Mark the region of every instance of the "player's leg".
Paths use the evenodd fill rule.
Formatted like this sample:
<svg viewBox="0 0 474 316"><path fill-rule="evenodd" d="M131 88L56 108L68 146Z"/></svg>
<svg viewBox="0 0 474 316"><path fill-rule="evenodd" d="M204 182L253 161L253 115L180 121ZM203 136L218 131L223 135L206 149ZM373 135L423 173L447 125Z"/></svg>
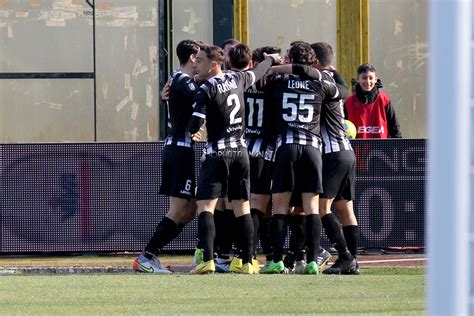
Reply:
<svg viewBox="0 0 474 316"><path fill-rule="evenodd" d="M295 188L295 170L294 162L297 160L300 150L297 145L291 144L287 144L278 148L273 168L272 183L272 197L273 213L271 227L271 235L273 250L273 260L265 268L261 270L261 273L283 273L285 269L283 261L283 250L288 228L288 220L287 216L289 211L292 192Z"/></svg>
<svg viewBox="0 0 474 316"><path fill-rule="evenodd" d="M261 225L265 231L264 223L264 219L271 197L269 194L257 194L251 193L250 201L251 215L254 228L254 237L252 255L252 262L256 271L260 270L259 269L259 263L257 260L257 247L259 238L261 245L264 250L268 251L271 241L266 234L262 234ZM265 255L268 253L264 251Z"/></svg>
<svg viewBox="0 0 474 316"><path fill-rule="evenodd" d="M227 196L232 205L236 219L236 225L238 230L237 235L238 244L241 251L242 266L240 272L249 274L255 273L252 264L252 254L254 247L254 228L251 215L249 199L250 197L250 167L248 154L247 150L242 149L234 153L228 158L229 168L229 177L228 179L229 187ZM234 272L238 272L238 269L232 270L233 267L237 268L231 263L230 269Z"/></svg>
<svg viewBox="0 0 474 316"><path fill-rule="evenodd" d="M303 208L302 209L301 193L292 192L292 197L290 202L292 206L296 205L288 216L288 227L290 231L289 244L289 248L284 259L285 268L287 268L289 272L296 272L296 265L298 262L298 270L304 270L305 262L305 253L304 249L306 238L306 217Z"/></svg>
<svg viewBox="0 0 474 316"><path fill-rule="evenodd" d="M216 231L215 245L216 257L216 272L224 273L229 272L229 265L231 260L231 256L232 248L235 236L234 229L231 228L235 226L235 217L232 210L226 209L226 202L224 198L219 198L214 214L214 218Z"/></svg>
<svg viewBox="0 0 474 316"><path fill-rule="evenodd" d="M338 274L355 269L356 263L354 258L348 250L345 238L339 220L331 211L331 206L334 198L325 198L320 200L320 212L322 223L329 240L338 253L338 257L334 264L329 268L323 271L324 274Z"/></svg>
<svg viewBox="0 0 474 316"><path fill-rule="evenodd" d="M266 260L266 265L271 261L273 261L273 251L271 237L271 233L272 211L272 205L270 200L267 207L266 211L262 220L259 227L259 235L262 248L262 251L265 256Z"/></svg>
<svg viewBox="0 0 474 316"><path fill-rule="evenodd" d="M152 236L141 255L134 261L133 268L137 271L143 272L164 273L171 273L159 261L158 256L162 248L179 235L184 228L184 226L194 218L196 213L196 206L194 198L194 149L172 145L165 147L163 151L162 174L162 184L160 188L160 194L170 196L170 209L157 226Z"/></svg>
<svg viewBox="0 0 474 316"><path fill-rule="evenodd" d="M348 174L345 183L337 197L334 203L338 215L342 224L344 234L348 248L354 258L357 258L357 252L359 241L359 226L354 212L353 201L355 198L355 173L356 163L355 154L351 151L346 154L346 161L349 168ZM358 264L356 269L349 274L359 274L359 269Z"/></svg>
<svg viewBox="0 0 474 316"><path fill-rule="evenodd" d="M323 192L322 179L322 161L320 149L310 146L302 146L302 154L298 165L297 174L297 178L301 185L303 208L306 215L306 225L307 265L304 271L307 274L315 274L319 273L317 263L317 259L320 247L320 242L322 226L321 219L319 213L319 194Z"/></svg>
<svg viewBox="0 0 474 316"><path fill-rule="evenodd" d="M214 217L214 213L217 203L219 197L227 192L227 182L228 168L226 162L220 157L211 157L207 156L203 162L199 176L196 198L197 202L198 220L198 234L199 244L203 251L203 262L197 265L191 272L193 274L214 273L215 269L215 264L213 259L214 253L215 228Z"/></svg>
<svg viewBox="0 0 474 316"><path fill-rule="evenodd" d="M341 221L342 225L343 232L347 243L348 248L352 255L357 261L357 254L359 242L359 228L357 220L355 215L352 201L345 200L335 201L336 211ZM353 274L359 274L359 268L357 263L357 267Z"/></svg>
<svg viewBox="0 0 474 316"><path fill-rule="evenodd" d="M290 192L281 192L279 193L273 193L272 196L273 211L271 229L271 234L273 253L273 265L268 265L265 270L261 271L263 273L284 273L283 252L288 229L288 213L290 201L292 193Z"/></svg>

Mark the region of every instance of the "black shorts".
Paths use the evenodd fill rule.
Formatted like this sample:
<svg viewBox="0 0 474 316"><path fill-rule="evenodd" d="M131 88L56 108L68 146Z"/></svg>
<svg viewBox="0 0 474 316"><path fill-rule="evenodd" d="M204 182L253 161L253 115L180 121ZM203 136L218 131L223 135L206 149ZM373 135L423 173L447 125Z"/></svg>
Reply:
<svg viewBox="0 0 474 316"><path fill-rule="evenodd" d="M322 164L321 153L319 149L309 145L289 144L285 144L278 148L273 169L272 186L272 193L292 192L311 193L323 193L322 178Z"/></svg>
<svg viewBox="0 0 474 316"><path fill-rule="evenodd" d="M235 200L248 200L250 195L249 162L248 151L244 148L237 148L239 149L224 150L205 155L205 159L202 163L198 181L196 200L208 200L226 196L230 201Z"/></svg>
<svg viewBox="0 0 474 316"><path fill-rule="evenodd" d="M272 172L272 168L273 162L263 159L265 158L250 157L250 192L254 194L262 194L267 195L271 194Z"/></svg>
<svg viewBox="0 0 474 316"><path fill-rule="evenodd" d="M188 200L194 198L195 194L195 162L194 149L192 148L173 145L165 145L162 154L162 181L159 193L164 195L181 198L188 199Z"/></svg>
<svg viewBox="0 0 474 316"><path fill-rule="evenodd" d="M336 200L353 200L355 197L355 176L356 160L354 152L346 149L345 151L335 152L323 155L322 159L323 161L323 185L324 193L320 196L323 198L333 198Z"/></svg>

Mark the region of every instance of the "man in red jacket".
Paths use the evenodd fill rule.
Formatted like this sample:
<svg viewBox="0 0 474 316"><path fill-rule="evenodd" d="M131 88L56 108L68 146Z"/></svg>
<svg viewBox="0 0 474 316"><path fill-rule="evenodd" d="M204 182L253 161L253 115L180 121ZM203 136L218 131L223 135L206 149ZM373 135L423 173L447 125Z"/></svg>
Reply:
<svg viewBox="0 0 474 316"><path fill-rule="evenodd" d="M400 127L394 109L391 105L390 96L386 93L378 90L383 87L381 82L376 75L376 70L374 66L370 64L362 64L357 71L358 75L355 93L346 99L345 106L346 118L354 123L357 129L357 138L402 138Z"/></svg>

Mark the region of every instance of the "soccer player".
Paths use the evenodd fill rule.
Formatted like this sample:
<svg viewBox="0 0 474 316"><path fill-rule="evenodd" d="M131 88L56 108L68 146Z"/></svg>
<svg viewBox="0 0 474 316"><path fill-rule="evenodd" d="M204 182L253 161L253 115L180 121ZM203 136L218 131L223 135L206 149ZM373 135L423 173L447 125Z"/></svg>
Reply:
<svg viewBox="0 0 474 316"><path fill-rule="evenodd" d="M323 183L324 193L320 195L319 210L323 226L330 241L338 253L338 258L331 267L323 271L324 274L358 274L358 268L355 259L357 248L352 249L352 253L348 250L346 240L338 218L331 211L331 205L335 203L337 212L345 221L346 226L353 226L358 227L353 208L352 201L355 196L355 173L356 159L350 143L345 134L344 119L343 98L326 102L322 108L320 125L323 144ZM347 86L344 80L331 66L334 54L331 46L324 42L318 42L311 45L316 55L315 67L338 83ZM359 236L348 235L353 245Z"/></svg>
<svg viewBox="0 0 474 316"><path fill-rule="evenodd" d="M268 206L271 199L271 183L272 167L276 145L277 126L274 118L276 117L275 108L265 103L265 90L260 81L255 84L245 91L244 96L246 104L245 121L246 125L245 134L249 154L250 166L250 202L251 214L255 232L254 245L256 247L259 235L264 254L266 255L267 262L272 260L272 256L271 241L269 233L269 226L271 218L271 207ZM270 46L265 46L254 50L252 54L252 59L254 66L265 60L264 54L281 54L281 48ZM256 251L254 248L253 257L256 258ZM233 64L233 57L229 61Z"/></svg>
<svg viewBox="0 0 474 316"><path fill-rule="evenodd" d="M193 80L194 72L193 66L200 48L200 44L192 40L183 40L177 46L176 50L180 64L178 70L173 73L169 81L168 118L168 134L163 151L162 170L162 182L159 193L169 196L170 202L170 209L157 226L153 235L143 251L133 263L134 270L141 272L168 274L172 272L161 264L158 255L161 249L180 234L186 224L194 218L196 213L196 204L194 196L195 188L194 157L193 139L187 129L193 110L194 97L197 87Z"/></svg>
<svg viewBox="0 0 474 316"><path fill-rule="evenodd" d="M213 273L215 269L215 264L213 260L213 246L215 234L215 229L213 215L218 198L227 196L232 204L237 221L239 232L240 244L242 248L242 273L253 274L254 270L251 261L253 245L253 223L250 215L249 196L249 163L244 136L244 91L261 78L271 66L273 62L278 60L277 56L271 55L254 69L243 72L223 73L221 67L224 60L224 53L221 48L214 46L207 46L199 51L196 60L195 68L199 76L207 79L198 90L194 112L189 127L190 134L197 133L206 120L208 139L205 149L205 155L198 181L198 188L196 196L198 208L198 232L199 240L203 249L203 262L197 265L190 273L197 274ZM246 49L246 45L237 45L232 49Z"/></svg>
<svg viewBox="0 0 474 316"><path fill-rule="evenodd" d="M319 194L323 192L322 181L322 169L320 127L320 118L321 106L325 99L338 98L340 93L339 89L334 83L326 81L305 80L296 75L279 76L276 80L270 82L268 89L272 91L271 104L278 107L281 115L279 124L278 147L274 166L272 190L272 197L274 212L272 219L273 260L261 273L284 273L283 248L287 231L287 217L290 206L292 191L301 192L303 208L306 215L306 234L308 251L307 256L307 264L303 272L307 274L318 274L316 259L319 251L321 228L321 220L319 214ZM315 58L314 51L308 43L295 43L288 52L289 61L294 64L312 65Z"/></svg>

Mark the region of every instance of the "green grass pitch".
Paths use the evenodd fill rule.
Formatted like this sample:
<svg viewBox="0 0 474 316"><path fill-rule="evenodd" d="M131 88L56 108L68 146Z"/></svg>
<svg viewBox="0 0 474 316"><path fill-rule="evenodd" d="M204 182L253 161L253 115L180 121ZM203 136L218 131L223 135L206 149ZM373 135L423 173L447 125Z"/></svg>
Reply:
<svg viewBox="0 0 474 316"><path fill-rule="evenodd" d="M167 276L138 274L82 274L60 275L20 275L0 276L0 315L96 315L205 314L251 314L255 315L272 314L329 314L338 315L349 314L372 315L421 315L426 313L425 290L425 270L421 268L368 268L363 270L360 276L292 275L197 275L175 274Z"/></svg>

